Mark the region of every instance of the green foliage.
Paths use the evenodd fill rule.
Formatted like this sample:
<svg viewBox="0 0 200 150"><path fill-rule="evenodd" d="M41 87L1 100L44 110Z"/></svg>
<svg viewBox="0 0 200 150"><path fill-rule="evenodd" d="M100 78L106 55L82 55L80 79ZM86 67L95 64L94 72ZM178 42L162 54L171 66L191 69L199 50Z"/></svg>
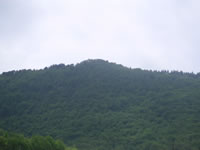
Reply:
<svg viewBox="0 0 200 150"><path fill-rule="evenodd" d="M71 146L75 145L81 150L162 150L187 150L200 150L200 74L195 75L191 73L160 71L149 71L138 69L131 69L112 63L101 60L88 60L76 65L70 65L66 66L62 64L53 66L40 70L26 70L6 72L0 75L0 127L8 130L22 133L27 136L31 136L36 134L45 136L50 135L55 138L62 139L67 145ZM56 149L63 149L64 143L56 142L50 137L31 137L32 146L39 150L45 147ZM6 141L5 136L1 136L0 146L5 145ZM22 148L28 145L21 144Z"/></svg>
<svg viewBox="0 0 200 150"><path fill-rule="evenodd" d="M1 130L0 141L0 150L77 150L74 148L67 147L61 142L63 141L57 140L55 141L52 137L48 136L47 137L39 136L35 136L30 138L26 138L22 135L18 134L9 133L5 131Z"/></svg>

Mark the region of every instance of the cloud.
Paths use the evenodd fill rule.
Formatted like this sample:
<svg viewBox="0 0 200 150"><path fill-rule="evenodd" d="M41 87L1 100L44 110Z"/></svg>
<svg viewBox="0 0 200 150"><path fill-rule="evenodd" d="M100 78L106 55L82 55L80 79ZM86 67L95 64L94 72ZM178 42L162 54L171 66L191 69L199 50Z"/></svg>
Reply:
<svg viewBox="0 0 200 150"><path fill-rule="evenodd" d="M200 23L198 18L200 14L198 8L200 2L196 0L191 1L187 0L182 1L178 0L154 0L150 1L146 0L104 0L100 1L96 0L42 0L44 1L36 0L32 1L22 0L15 0L11 2L6 0L0 1L0 17L3 23L0 24L1 31L0 40L0 72L16 69L29 68L40 68L54 64L61 63L76 63L89 58L101 58L123 64L127 66L144 68L149 69L162 69L192 71L199 72L199 68L200 62L198 58L198 50L199 46L198 41L198 37L200 32L199 27Z"/></svg>

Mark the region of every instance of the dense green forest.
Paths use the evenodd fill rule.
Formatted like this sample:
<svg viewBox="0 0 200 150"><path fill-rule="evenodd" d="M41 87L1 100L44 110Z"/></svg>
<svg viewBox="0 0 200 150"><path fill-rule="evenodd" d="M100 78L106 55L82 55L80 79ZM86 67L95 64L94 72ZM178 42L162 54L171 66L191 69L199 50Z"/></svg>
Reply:
<svg viewBox="0 0 200 150"><path fill-rule="evenodd" d="M132 69L113 63L102 60L87 60L75 65L66 65L62 64L50 66L40 70L25 70L5 72L0 75L0 128L10 131L22 133L26 136L31 136L36 134L44 136L50 135L54 138L63 140L66 145L75 146L81 150L181 150L200 150L200 74L186 73L175 71L170 72L166 71L151 71L139 69Z"/></svg>
<svg viewBox="0 0 200 150"><path fill-rule="evenodd" d="M34 136L30 138L27 138L25 137L21 134L12 133L5 131L1 129L0 130L0 150L76 150L76 148L74 148L66 147L62 141L58 140L55 141L52 137L48 136L45 137L41 136Z"/></svg>

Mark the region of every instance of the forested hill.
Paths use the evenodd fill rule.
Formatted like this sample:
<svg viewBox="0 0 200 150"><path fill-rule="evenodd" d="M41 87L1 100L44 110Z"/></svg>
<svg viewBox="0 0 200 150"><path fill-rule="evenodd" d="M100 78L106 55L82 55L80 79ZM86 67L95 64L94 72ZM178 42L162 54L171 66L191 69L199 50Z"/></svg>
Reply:
<svg viewBox="0 0 200 150"><path fill-rule="evenodd" d="M49 135L62 140L69 146L75 145L79 150L172 150L200 150L200 74L185 73L181 72L153 71L147 71L139 69L132 69L102 60L88 60L75 65L54 65L41 70L26 70L6 72L0 75L0 128L11 131L20 132L28 136L37 134L45 136Z"/></svg>

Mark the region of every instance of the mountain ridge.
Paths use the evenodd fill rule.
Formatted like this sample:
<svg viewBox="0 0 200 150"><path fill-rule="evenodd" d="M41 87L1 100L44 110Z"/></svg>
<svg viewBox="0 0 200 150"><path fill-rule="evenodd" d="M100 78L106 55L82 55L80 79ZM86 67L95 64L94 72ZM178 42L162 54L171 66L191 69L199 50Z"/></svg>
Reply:
<svg viewBox="0 0 200 150"><path fill-rule="evenodd" d="M177 73L191 75L196 75L200 76L200 73L199 72L195 73L193 72L189 72L174 70L164 70L166 69L158 70L146 69L138 68L138 67L136 68L128 67L124 65L113 62L107 61L109 60L99 59L88 59L83 61L82 61L78 63L67 64L67 65L63 63L54 64L49 66L50 67L46 67L39 69L27 69L13 70L4 72L3 71L0 75L7 74L11 73L10 74L23 71L38 71L54 68L58 68L56 69L60 68L71 67L69 66L74 67L79 66L85 64L93 64L95 61L95 64L104 64L117 65L119 68L119 66L127 69L135 70L139 70L152 72L156 72L171 73Z"/></svg>

